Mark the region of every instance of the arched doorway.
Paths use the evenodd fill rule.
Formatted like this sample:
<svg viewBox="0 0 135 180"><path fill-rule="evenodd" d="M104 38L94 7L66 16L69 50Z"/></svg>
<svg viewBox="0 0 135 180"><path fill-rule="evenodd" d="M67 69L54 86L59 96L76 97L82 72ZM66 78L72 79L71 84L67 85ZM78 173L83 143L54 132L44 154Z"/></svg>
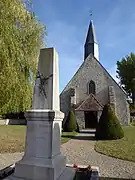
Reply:
<svg viewBox="0 0 135 180"><path fill-rule="evenodd" d="M85 113L85 128L96 128L98 122L97 111L87 111L83 112Z"/></svg>

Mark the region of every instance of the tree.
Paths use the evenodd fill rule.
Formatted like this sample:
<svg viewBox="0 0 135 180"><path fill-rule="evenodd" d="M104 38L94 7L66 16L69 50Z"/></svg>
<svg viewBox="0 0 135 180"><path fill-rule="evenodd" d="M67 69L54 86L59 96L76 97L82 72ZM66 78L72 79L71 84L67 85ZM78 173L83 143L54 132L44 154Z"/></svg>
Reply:
<svg viewBox="0 0 135 180"><path fill-rule="evenodd" d="M117 71L116 71L118 75L117 77L120 79L120 83L121 85L127 93L132 99L133 103L135 102L135 54L131 53L129 55L123 58L122 59L121 61L117 61Z"/></svg>
<svg viewBox="0 0 135 180"><path fill-rule="evenodd" d="M111 106L107 104L107 105L104 106L101 117L100 118L99 122L96 129L96 139L106 140L119 139L123 137L124 135L124 133L119 121L111 108Z"/></svg>
<svg viewBox="0 0 135 180"><path fill-rule="evenodd" d="M45 31L45 27L37 21L35 16L33 12L28 10L24 1L20 0L12 0L12 4L10 0L0 1L0 9L1 7L0 14L0 92L1 90L0 97L0 114L4 114L9 112L13 112L24 111L30 107L31 103L32 96L33 82L36 72L37 62L40 48L43 44L43 39Z"/></svg>
<svg viewBox="0 0 135 180"><path fill-rule="evenodd" d="M64 125L63 130L66 132L70 132L77 131L78 130L77 123L75 117L75 115L73 111L70 111L68 115L67 119Z"/></svg>

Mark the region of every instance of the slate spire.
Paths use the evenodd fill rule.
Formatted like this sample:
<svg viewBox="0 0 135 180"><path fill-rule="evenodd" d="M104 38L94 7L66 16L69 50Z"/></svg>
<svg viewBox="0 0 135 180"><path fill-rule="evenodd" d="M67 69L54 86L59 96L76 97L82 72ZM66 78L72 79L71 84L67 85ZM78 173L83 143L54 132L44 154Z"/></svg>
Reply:
<svg viewBox="0 0 135 180"><path fill-rule="evenodd" d="M84 49L84 54L85 52L84 57L84 61L90 54L94 54L93 55L97 60L99 60L99 56L98 43L96 37L96 35L94 25L92 19L90 22L88 31L85 44Z"/></svg>

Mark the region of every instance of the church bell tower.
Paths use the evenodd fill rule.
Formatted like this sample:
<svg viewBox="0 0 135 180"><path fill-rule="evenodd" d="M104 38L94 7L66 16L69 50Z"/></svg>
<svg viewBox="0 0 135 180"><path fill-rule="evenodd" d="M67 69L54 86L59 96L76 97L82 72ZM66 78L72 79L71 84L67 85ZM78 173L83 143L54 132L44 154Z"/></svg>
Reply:
<svg viewBox="0 0 135 180"><path fill-rule="evenodd" d="M99 60L99 50L98 43L96 37L95 29L93 23L93 22L91 19L87 35L85 44L84 49L84 61L90 54L94 54L93 55L97 60Z"/></svg>

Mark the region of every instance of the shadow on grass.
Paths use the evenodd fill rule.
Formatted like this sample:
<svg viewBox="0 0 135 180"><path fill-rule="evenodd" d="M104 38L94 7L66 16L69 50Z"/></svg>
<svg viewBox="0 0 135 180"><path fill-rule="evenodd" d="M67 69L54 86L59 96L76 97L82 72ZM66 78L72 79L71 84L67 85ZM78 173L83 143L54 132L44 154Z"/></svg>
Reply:
<svg viewBox="0 0 135 180"><path fill-rule="evenodd" d="M89 134L90 135L95 134L94 130L93 132L91 131L92 132L85 131L81 131L80 134L83 134L81 133L85 134Z"/></svg>
<svg viewBox="0 0 135 180"><path fill-rule="evenodd" d="M77 136L67 135L62 135L62 137L67 138L79 140L95 140L95 137L93 136L81 136L79 133Z"/></svg>
<svg viewBox="0 0 135 180"><path fill-rule="evenodd" d="M75 134L71 135L73 134L68 134L71 132L67 133L69 132L64 132L67 134L62 134L62 138L66 138L80 140L95 140L95 134L96 130L94 129L84 129L80 130L80 131L77 135Z"/></svg>
<svg viewBox="0 0 135 180"><path fill-rule="evenodd" d="M81 133L86 134L84 133L89 134L95 134L96 130L97 129L84 129L80 130L80 132Z"/></svg>

